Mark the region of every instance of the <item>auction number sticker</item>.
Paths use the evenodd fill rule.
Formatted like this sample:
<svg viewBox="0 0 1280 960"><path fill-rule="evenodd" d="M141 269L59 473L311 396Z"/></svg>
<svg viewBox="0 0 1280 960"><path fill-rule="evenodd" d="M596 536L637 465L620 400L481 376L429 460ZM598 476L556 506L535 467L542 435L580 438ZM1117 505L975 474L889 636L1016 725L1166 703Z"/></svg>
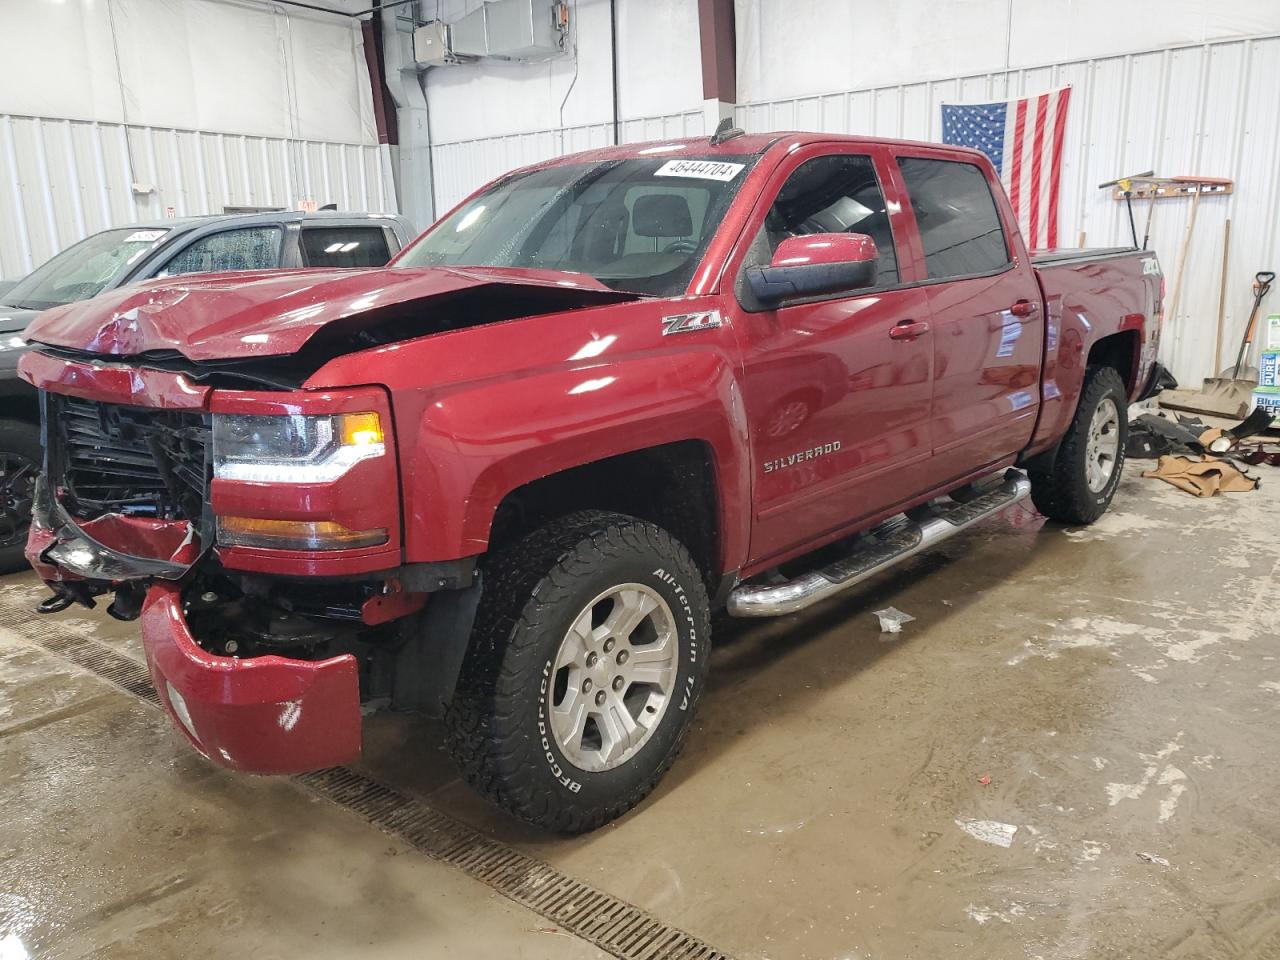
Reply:
<svg viewBox="0 0 1280 960"><path fill-rule="evenodd" d="M731 181L744 169L744 164L713 161L693 160L670 160L656 171L655 175L662 177L679 177L710 180L726 182Z"/></svg>
<svg viewBox="0 0 1280 960"><path fill-rule="evenodd" d="M158 239L164 235L166 231L162 230L144 230L140 231L136 231L125 238L125 243L152 242Z"/></svg>

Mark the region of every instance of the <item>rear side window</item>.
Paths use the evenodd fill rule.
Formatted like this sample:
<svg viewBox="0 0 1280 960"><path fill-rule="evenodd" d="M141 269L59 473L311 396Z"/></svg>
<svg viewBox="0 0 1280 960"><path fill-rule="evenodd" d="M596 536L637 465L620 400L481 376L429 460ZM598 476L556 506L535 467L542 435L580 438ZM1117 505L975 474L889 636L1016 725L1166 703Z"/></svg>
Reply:
<svg viewBox="0 0 1280 960"><path fill-rule="evenodd" d="M259 226L222 231L199 239L178 253L157 275L161 277L194 273L273 269L280 265L281 229L275 226Z"/></svg>
<svg viewBox="0 0 1280 960"><path fill-rule="evenodd" d="M924 247L928 278L933 279L980 274L996 271L1010 262L1007 242L987 180L978 167L968 163L909 157L898 159Z"/></svg>
<svg viewBox="0 0 1280 960"><path fill-rule="evenodd" d="M313 267L375 267L384 265L391 257L385 231L380 227L304 227L301 232L302 255L305 265Z"/></svg>

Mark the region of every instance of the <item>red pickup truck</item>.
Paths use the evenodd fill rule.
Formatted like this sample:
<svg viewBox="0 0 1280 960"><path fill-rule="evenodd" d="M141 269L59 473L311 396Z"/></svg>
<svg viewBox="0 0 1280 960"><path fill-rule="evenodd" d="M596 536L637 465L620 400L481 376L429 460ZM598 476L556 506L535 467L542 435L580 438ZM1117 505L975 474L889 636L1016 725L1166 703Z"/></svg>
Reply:
<svg viewBox="0 0 1280 960"><path fill-rule="evenodd" d="M639 803L676 757L706 677L712 611L747 617L789 614L840 591L1029 495L1048 518L1086 524L1105 511L1122 473L1128 403L1153 387L1163 283L1154 255L1131 249L1028 254L990 162L978 152L924 144L816 134L727 132L713 138L607 148L515 171L470 196L383 269L266 272L161 280L49 311L31 326L21 374L41 390L46 457L27 554L52 591L45 613L111 593L111 614L140 620L154 686L181 731L212 761L245 771L289 773L352 761L361 751L361 711L378 705L443 714L452 752L468 781L518 817L561 833L592 829Z"/></svg>

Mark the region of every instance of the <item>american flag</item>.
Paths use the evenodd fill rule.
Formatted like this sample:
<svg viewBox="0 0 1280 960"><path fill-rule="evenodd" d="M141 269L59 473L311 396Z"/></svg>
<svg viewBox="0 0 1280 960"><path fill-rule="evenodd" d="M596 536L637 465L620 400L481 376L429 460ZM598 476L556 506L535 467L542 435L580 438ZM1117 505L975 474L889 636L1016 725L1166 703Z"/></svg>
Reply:
<svg viewBox="0 0 1280 960"><path fill-rule="evenodd" d="M1029 247L1036 249L1055 248L1058 242L1059 194L1065 127L1070 91L1069 86L1040 95L996 103L942 105L943 139L945 143L979 149L990 158L1007 190L1020 226Z"/></svg>

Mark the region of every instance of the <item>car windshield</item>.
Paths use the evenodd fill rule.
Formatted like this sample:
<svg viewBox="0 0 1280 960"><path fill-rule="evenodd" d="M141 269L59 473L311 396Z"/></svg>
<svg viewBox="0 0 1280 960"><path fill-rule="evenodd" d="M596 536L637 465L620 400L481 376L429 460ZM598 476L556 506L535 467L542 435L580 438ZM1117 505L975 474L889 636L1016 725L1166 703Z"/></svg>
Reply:
<svg viewBox="0 0 1280 960"><path fill-rule="evenodd" d="M56 255L0 296L4 304L19 308L41 310L90 298L119 283L137 261L155 247L170 230L163 228L123 228L104 231L91 236Z"/></svg>
<svg viewBox="0 0 1280 960"><path fill-rule="evenodd" d="M558 165L518 174L498 182L442 220L395 262L394 266L474 266L539 268L588 274L612 288L643 294L673 296L684 292L718 224L755 158L737 155L730 161L697 157L638 159Z"/></svg>

